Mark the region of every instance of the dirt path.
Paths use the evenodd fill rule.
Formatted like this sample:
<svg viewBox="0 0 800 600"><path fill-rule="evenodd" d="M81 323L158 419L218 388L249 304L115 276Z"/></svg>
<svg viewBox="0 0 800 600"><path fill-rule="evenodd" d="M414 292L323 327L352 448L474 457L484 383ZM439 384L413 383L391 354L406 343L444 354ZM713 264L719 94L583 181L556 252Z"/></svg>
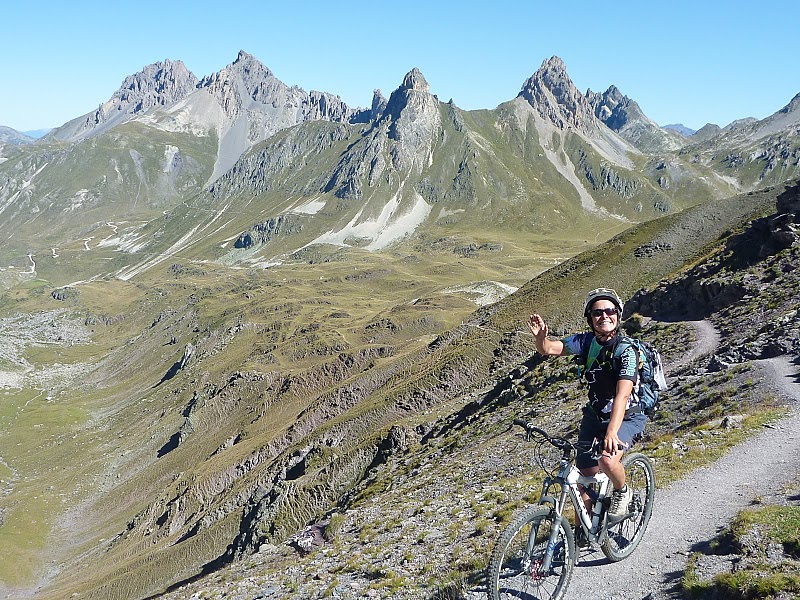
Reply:
<svg viewBox="0 0 800 600"><path fill-rule="evenodd" d="M659 600L681 598L676 588L683 574L687 557L695 545L710 540L741 509L747 507L755 497L797 478L800 473L800 386L798 382L798 369L784 357L753 363L757 374L764 378L764 392L772 392L791 400L793 409L789 416L765 429L743 445L736 448L714 464L697 470L684 479L658 491L651 521L643 543L630 558L618 563L608 563L600 551L584 554L574 573L567 597L585 600Z"/></svg>

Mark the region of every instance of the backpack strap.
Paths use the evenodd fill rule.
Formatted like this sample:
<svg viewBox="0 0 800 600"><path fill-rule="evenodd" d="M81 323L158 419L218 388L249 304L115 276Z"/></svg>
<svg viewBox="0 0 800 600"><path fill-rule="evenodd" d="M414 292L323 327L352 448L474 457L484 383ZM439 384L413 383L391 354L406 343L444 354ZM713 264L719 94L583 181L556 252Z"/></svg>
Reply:
<svg viewBox="0 0 800 600"><path fill-rule="evenodd" d="M585 341L582 346L580 354L576 355L576 359L578 370L578 380L588 372L587 363L589 359L589 355L592 345L596 343L595 338L593 337L586 343Z"/></svg>
<svg viewBox="0 0 800 600"><path fill-rule="evenodd" d="M619 334L617 334L612 341L613 349L613 354L615 358L619 358L628 346L635 346L633 341L630 337Z"/></svg>

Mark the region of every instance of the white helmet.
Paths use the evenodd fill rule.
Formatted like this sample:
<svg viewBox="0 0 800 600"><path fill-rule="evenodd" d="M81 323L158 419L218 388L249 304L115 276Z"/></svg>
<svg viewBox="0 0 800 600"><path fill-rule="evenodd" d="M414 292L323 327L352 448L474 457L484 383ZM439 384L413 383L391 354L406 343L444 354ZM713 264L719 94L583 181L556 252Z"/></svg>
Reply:
<svg viewBox="0 0 800 600"><path fill-rule="evenodd" d="M602 299L606 299L615 304L621 317L623 310L623 304L619 296L613 289L607 288L598 288L588 292L584 305L584 316L588 318L591 307L595 301Z"/></svg>

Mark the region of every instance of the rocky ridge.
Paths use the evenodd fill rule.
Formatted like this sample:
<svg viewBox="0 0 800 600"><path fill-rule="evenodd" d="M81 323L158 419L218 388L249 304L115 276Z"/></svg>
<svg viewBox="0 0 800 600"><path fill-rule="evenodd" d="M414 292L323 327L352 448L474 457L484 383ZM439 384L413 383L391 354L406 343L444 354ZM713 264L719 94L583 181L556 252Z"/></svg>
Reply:
<svg viewBox="0 0 800 600"><path fill-rule="evenodd" d="M46 138L76 142L101 133L119 124L134 118L154 107L164 107L184 98L195 89L198 81L195 75L188 70L182 61L174 61L168 59L147 66L141 71L125 78L120 87L109 100L99 106L97 110L73 120L49 133Z"/></svg>
<svg viewBox="0 0 800 600"><path fill-rule="evenodd" d="M686 143L681 136L675 135L669 130L661 127L646 116L636 102L621 93L617 87L612 85L603 93L597 93L587 90L586 95L590 105L594 108L595 115L610 128L643 152L653 154L676 151Z"/></svg>
<svg viewBox="0 0 800 600"><path fill-rule="evenodd" d="M99 208L97 226L110 219L108 203L133 197L131 218L139 207L169 209L197 193L210 184L213 202L245 202L263 212L227 235L236 237L252 225L282 216L262 194L310 195L316 211L306 211L305 237L297 247L276 249L276 254L291 253L308 243L366 247L376 251L429 229L476 219L477 198L488 198L493 223L523 223L531 211L558 229L585 219L639 221L702 199L780 182L799 170L796 137L790 131L773 138L767 146L719 152L712 146L695 145L676 154L645 159L623 133L648 124L637 105L613 86L603 95L579 93L558 56L547 60L525 84L516 99L487 114L473 114L437 100L421 72L412 69L387 101L376 89L370 110L353 110L332 95L287 86L253 56L241 51L232 64L196 83L180 62L164 61L128 78L103 110L71 123L99 123L80 143L39 152L40 144L0 172L0 211L20 200L69 220L76 209ZM74 174L74 190L51 190L62 168ZM159 235L136 247L161 254L173 246L155 247L168 236ZM138 235L132 227L114 239L122 247ZM155 180L145 172L157 161L165 162ZM71 169L68 163L74 159L93 168ZM255 204L244 198L249 191L259 195ZM13 212L16 219L28 218L25 210ZM262 257L265 264L278 260L274 254ZM143 137L159 138L157 144L144 143ZM615 133L597 114L621 130ZM61 154L56 161L46 161L54 151ZM64 242L51 239L51 248ZM115 273L136 272L130 267Z"/></svg>

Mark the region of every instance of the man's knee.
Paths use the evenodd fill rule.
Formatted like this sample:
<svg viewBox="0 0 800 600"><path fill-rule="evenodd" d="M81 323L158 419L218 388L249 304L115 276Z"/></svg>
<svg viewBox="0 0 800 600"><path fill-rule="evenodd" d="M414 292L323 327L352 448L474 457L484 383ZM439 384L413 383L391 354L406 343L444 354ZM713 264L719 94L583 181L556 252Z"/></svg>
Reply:
<svg viewBox="0 0 800 600"><path fill-rule="evenodd" d="M603 454L598 460L599 469L606 473L608 468L612 468L620 462L622 456L622 452L618 452L616 455L611 455Z"/></svg>

